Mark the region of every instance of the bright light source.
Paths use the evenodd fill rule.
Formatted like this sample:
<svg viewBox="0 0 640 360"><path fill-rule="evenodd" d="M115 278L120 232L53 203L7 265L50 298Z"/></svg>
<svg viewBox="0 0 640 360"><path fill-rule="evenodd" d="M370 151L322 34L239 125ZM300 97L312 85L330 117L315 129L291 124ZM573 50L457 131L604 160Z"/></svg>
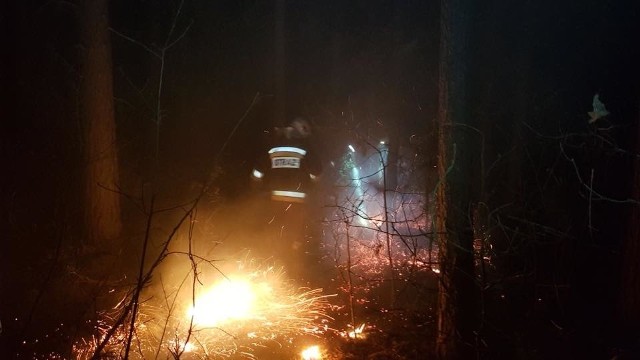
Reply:
<svg viewBox="0 0 640 360"><path fill-rule="evenodd" d="M233 319L246 319L252 317L252 310L255 298L255 293L248 281L234 280L225 280L215 286L210 290L196 299L195 306L189 309L189 316L193 316L195 323L202 326L214 326L222 322Z"/></svg>
<svg viewBox="0 0 640 360"><path fill-rule="evenodd" d="M385 145L387 143L383 140L382 140L378 143L381 145Z"/></svg>
<svg viewBox="0 0 640 360"><path fill-rule="evenodd" d="M353 330L348 332L348 337L352 339L360 338L360 339L364 338L363 329L364 331L365 324L363 323L358 327Z"/></svg>
<svg viewBox="0 0 640 360"><path fill-rule="evenodd" d="M302 359L305 360L317 360L321 359L321 353L320 348L318 345L314 345L307 348L301 352Z"/></svg>
<svg viewBox="0 0 640 360"><path fill-rule="evenodd" d="M355 150L353 146L352 145L348 145L348 147L351 151L351 152L355 153Z"/></svg>
<svg viewBox="0 0 640 360"><path fill-rule="evenodd" d="M252 176L257 179L261 179L264 175L264 174L256 169L254 169L252 173Z"/></svg>

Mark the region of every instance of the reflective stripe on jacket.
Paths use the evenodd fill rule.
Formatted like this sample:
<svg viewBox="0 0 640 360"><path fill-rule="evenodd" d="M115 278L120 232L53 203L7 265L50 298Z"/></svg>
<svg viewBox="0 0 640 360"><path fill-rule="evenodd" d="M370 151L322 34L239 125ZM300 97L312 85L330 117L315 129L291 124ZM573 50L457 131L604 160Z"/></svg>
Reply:
<svg viewBox="0 0 640 360"><path fill-rule="evenodd" d="M320 174L321 167L313 151L309 151L308 142L302 139L292 139L284 137L277 137L270 140L267 147L262 149L262 155L259 155L252 174L253 178L260 181L269 192L272 200L277 201L302 203L308 197L306 193L312 177Z"/></svg>

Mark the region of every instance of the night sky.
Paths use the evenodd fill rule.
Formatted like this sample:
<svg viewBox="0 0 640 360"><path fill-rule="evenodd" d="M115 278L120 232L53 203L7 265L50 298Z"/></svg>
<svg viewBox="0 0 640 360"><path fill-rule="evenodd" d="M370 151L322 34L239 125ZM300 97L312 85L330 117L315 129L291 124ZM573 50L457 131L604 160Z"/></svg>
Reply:
<svg viewBox="0 0 640 360"><path fill-rule="evenodd" d="M176 18L177 0L112 0L111 11L114 92L123 188L133 191L148 181L156 181L169 201L178 201L197 184L202 184L218 165L222 173L216 183L223 199L233 200L246 194L253 159L262 131L302 115L312 121L325 165L337 159L352 133L398 136L407 145L412 134L426 141L421 148L433 158L435 147L430 141L437 112L439 24L439 2L410 0L286 1L284 32L284 92L277 94L275 1L233 1L187 0ZM621 147L632 147L639 114L640 55L640 1L606 1L509 1L492 0L469 6L470 32L468 39L468 114L483 124L496 122L492 146L497 149L510 142L510 123L521 120L547 135L585 131L593 95L599 93L611 114L607 121L620 129L617 139ZM4 296L23 283L18 275L45 266L56 236L79 231L73 219L79 218L82 180L82 138L78 102L80 12L75 1L20 0L0 4L0 156L3 160L0 220L4 250L0 250L0 306L11 310L22 300ZM596 164L609 164L601 184L613 195L625 196L630 177L628 170L616 167L629 163L596 159ZM166 50L161 98L157 98L161 62L142 46L158 51L168 43L174 44ZM160 100L162 117L159 158L155 158L155 110ZM286 119L275 119L276 95L285 103ZM613 231L607 251L617 252L621 234ZM618 217L601 210L605 226L612 226ZM257 93L259 100L240 124ZM167 41L168 31L175 18L175 30ZM8 315L0 308L0 319L4 324ZM597 238L594 245L601 246L605 240Z"/></svg>

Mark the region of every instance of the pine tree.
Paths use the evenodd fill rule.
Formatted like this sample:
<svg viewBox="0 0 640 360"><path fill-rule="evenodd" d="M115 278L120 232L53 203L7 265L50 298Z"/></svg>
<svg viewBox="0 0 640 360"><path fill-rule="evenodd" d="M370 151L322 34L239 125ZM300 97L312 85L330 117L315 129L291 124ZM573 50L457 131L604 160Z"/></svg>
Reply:
<svg viewBox="0 0 640 360"><path fill-rule="evenodd" d="M109 21L108 0L84 0L82 10L82 76L80 88L81 105L81 114L85 130L84 149L86 165L85 178L85 209L86 243L99 248L110 247L120 235L122 229L120 196L117 190L119 179L119 172L113 94L113 79Z"/></svg>
<svg viewBox="0 0 640 360"><path fill-rule="evenodd" d="M472 195L472 166L474 155L468 128L469 120L465 109L466 63L466 34L468 5L462 0L442 0L441 5L441 32L439 73L438 124L438 160L437 164L439 181L436 191L436 208L435 221L440 259L440 275L438 305L438 333L436 341L436 353L440 359L461 359L470 358L473 340L474 286L473 239L473 230L471 225Z"/></svg>

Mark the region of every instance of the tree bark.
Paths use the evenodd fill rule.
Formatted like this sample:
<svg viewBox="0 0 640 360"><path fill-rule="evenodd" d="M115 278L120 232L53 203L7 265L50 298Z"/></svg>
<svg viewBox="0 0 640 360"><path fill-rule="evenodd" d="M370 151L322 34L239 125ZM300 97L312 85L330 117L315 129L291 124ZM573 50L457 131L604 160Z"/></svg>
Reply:
<svg viewBox="0 0 640 360"><path fill-rule="evenodd" d="M467 359L471 357L473 348L474 297L473 230L471 225L472 195L472 183L475 179L472 169L474 155L469 136L469 123L465 108L466 64L466 29L467 25L465 0L441 0L441 32L439 78L438 121L438 160L437 164L439 183L436 194L436 228L440 260L440 275L438 305L438 333L436 341L436 352L439 359Z"/></svg>
<svg viewBox="0 0 640 360"><path fill-rule="evenodd" d="M85 178L85 205L84 218L86 240L87 244L109 247L120 235L122 230L120 196L118 191L119 173L113 94L112 62L109 26L108 0L84 0L82 10L82 24L83 62L80 93L81 101L81 115L85 129L84 148L86 165Z"/></svg>
<svg viewBox="0 0 640 360"><path fill-rule="evenodd" d="M286 97L287 97L286 84L286 25L285 20L286 16L286 2L283 0L275 0L275 10L274 43L275 47L274 66L275 70L274 77L274 89L275 93L274 114L274 125L279 127L284 126L288 123L287 120Z"/></svg>
<svg viewBox="0 0 640 360"><path fill-rule="evenodd" d="M627 225L627 232L624 241L622 255L622 282L621 287L619 316L622 327L622 331L626 334L636 338L640 333L640 232L640 206L637 204L633 204L630 213ZM636 127L636 132L634 157L632 167L632 179L631 198L640 201L640 158L637 157L640 152L640 107Z"/></svg>

